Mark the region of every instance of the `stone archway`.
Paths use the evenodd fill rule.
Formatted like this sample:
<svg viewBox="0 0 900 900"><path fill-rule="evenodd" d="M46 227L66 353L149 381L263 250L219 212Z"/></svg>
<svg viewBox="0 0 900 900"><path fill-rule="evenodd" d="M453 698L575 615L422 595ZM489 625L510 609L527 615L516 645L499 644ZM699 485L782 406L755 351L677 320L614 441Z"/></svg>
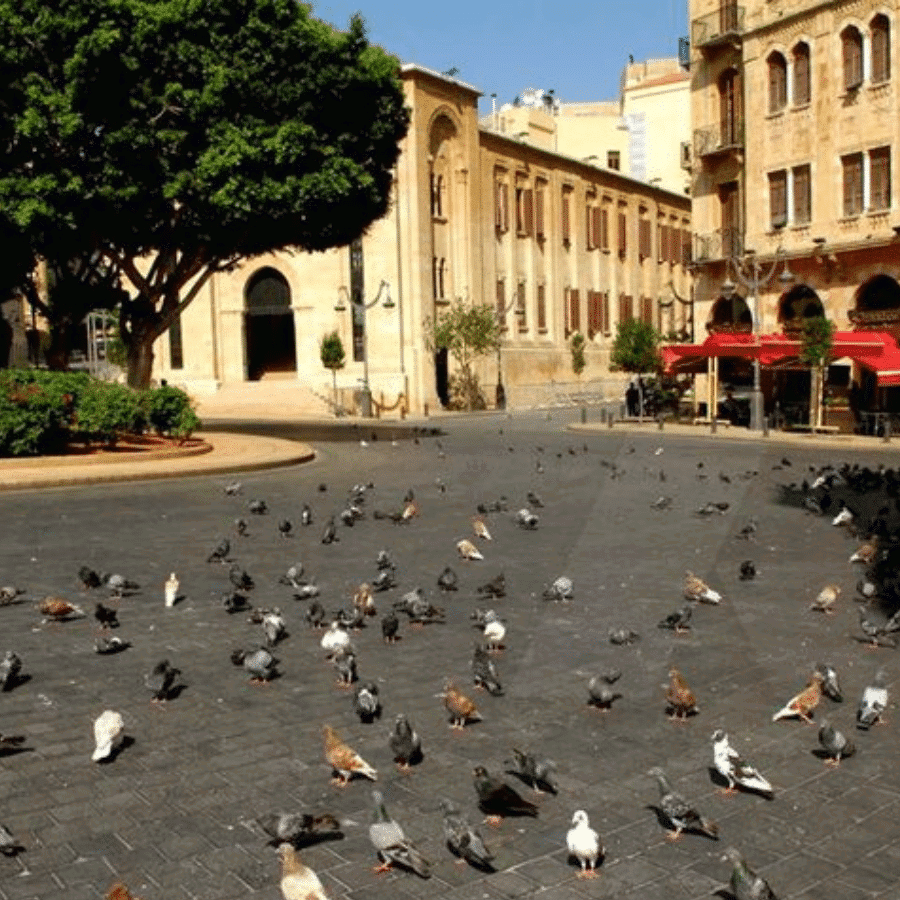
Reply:
<svg viewBox="0 0 900 900"><path fill-rule="evenodd" d="M706 326L708 333L731 332L752 332L752 314L744 298L736 293L732 297L721 296L714 302Z"/></svg>
<svg viewBox="0 0 900 900"><path fill-rule="evenodd" d="M273 267L265 267L254 273L245 285L245 332L247 371L247 380L258 380L270 376L286 376L297 371L296 349L296 339L290 287L284 276Z"/></svg>
<svg viewBox="0 0 900 900"><path fill-rule="evenodd" d="M796 286L782 296L779 305L778 320L785 331L802 329L804 319L825 317L824 307L817 293L806 285L802 284Z"/></svg>

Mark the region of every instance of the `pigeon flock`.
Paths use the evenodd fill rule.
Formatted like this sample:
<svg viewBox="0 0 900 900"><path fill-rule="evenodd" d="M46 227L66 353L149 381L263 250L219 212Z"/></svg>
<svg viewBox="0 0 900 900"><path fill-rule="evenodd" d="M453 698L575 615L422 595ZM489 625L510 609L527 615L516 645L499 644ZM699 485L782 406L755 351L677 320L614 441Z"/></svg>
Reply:
<svg viewBox="0 0 900 900"><path fill-rule="evenodd" d="M785 457L767 473L749 470L711 475L704 461L683 477L662 468L663 448L629 447L612 460L587 445L538 446L525 454L504 444L505 464L527 468L532 486L514 489L470 464L460 485L449 474L452 443L416 437L413 453L430 453L432 480L395 495L372 480L268 494L235 481L205 485L204 505L217 511L220 531L169 548L155 569L128 577L82 563L56 584L0 587L5 647L0 646L0 703L23 696L56 712L66 697L45 693L15 628L73 658L69 694L86 693L96 712L77 726L84 735L84 765L94 764L100 799L120 772L152 795L163 772L176 784L165 794L174 807L225 791L234 801L234 820L215 826L250 834L277 849L282 875L270 878L287 900L335 897L353 888L328 872L319 845L365 839L379 878L432 880L446 856L484 877L516 867L516 845L555 841L558 861L578 883L612 874L629 857L603 797L604 765L604 745L635 748L630 779L656 832L649 849L682 839L682 847L716 847L720 881L737 900L785 897L739 829L717 814L723 797L757 815L780 802L778 735L810 724L807 763L814 774L854 771L878 737L890 701L892 654L900 638L900 472L850 463L812 466ZM743 666L764 668L765 689L723 728L731 687L709 681L707 656L720 651L704 636L710 622L736 619L750 604L777 620L788 616L809 635L803 650L744 659ZM671 547L646 547L644 572L626 574L604 559L604 534L582 535L582 524L554 510L555 490L579 478L588 504L604 485L626 483L651 499L632 502L630 517L669 522ZM736 511L742 485L767 479L769 497L811 535L838 528L854 546L839 559L820 558L821 580L803 596L789 596L766 576L773 557L807 550L770 544L765 507ZM24 874L48 847L29 838L32 820L0 799L0 893L5 873ZM155 760L154 746L182 737L184 754L235 755L235 779L179 787L179 755ZM0 705L0 772L13 777L48 740L47 731L16 724L16 705ZM539 561L542 538L553 529L568 531L572 542L594 541L598 577L591 583ZM727 576L682 535L703 533L734 548L735 563ZM108 887L108 900L162 900L172 895L162 883L129 884L124 878ZM844 628L848 654L821 662L817 632ZM567 741L593 746L597 770L585 772L566 757ZM274 746L266 728L289 717L298 727L287 748ZM243 783L240 768L273 757L263 782ZM649 575L670 585L667 595L646 596L640 579ZM544 696L536 669L555 661L553 691ZM423 799L409 792L427 775L444 785ZM566 649L588 647L590 667L570 667ZM231 721L224 744L203 728ZM381 546L377 553L357 550L362 533ZM208 663L210 646L220 647L218 666ZM626 542L628 525L608 522Z"/></svg>

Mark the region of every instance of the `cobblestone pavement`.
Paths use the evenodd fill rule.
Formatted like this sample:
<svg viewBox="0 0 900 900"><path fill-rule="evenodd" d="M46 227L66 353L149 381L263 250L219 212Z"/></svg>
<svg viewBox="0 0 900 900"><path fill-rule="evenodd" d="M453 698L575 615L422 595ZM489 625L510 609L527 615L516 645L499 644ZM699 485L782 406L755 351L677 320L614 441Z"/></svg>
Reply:
<svg viewBox="0 0 900 900"><path fill-rule="evenodd" d="M715 443L672 434L566 433L559 422L524 416L441 422L447 435L414 441L324 444L312 465L242 476L243 494L225 497L226 476L0 495L3 532L1 581L27 587L27 601L0 609L3 645L20 653L28 679L0 696L0 733L25 735L27 751L0 757L0 817L27 849L16 858L0 857L1 900L93 900L119 879L145 900L279 898L279 861L253 819L270 810L333 812L344 821L344 837L302 851L334 900L635 898L675 900L728 896L724 847L734 844L784 899L900 898L900 778L897 713L867 734L852 728L856 701L878 665L886 665L892 689L899 668L894 650L867 651L857 639L852 541L827 521L775 503L778 483L801 477L806 465L834 459L830 452L757 443ZM447 623L418 629L402 624L399 644L384 645L377 622L355 635L361 677L379 682L385 717L361 725L303 617L304 608L276 578L297 560L318 580L326 609L346 606L357 583L373 578L375 553L385 546L397 559L399 588L375 596L379 611L416 584L447 609ZM559 794L538 796L539 817L481 829L497 860L495 874L456 864L443 844L438 799L447 795L478 820L470 771L478 763L499 774L513 747L529 748L558 762ZM434 865L430 881L400 872L377 874L366 830L371 816L370 782L335 788L322 754L321 727L327 721L375 767L388 808ZM505 696L476 695L484 721L454 733L437 695L446 676L469 691L476 586L503 571L509 594L492 604L508 623L507 649L497 657ZM219 537L228 534L234 558L256 579L253 604L282 606L291 635L277 650L283 677L262 688L228 661L233 648L258 643L257 626L224 611L218 598L228 585L227 567L204 561ZM32 601L52 592L92 609L97 597L80 591L75 574L82 563L136 579L143 590L119 602L120 635L134 645L115 657L94 654L94 619L42 625ZM832 771L816 755L816 727L770 719L821 660L838 668L846 702L819 707L857 742L857 754ZM719 843L689 833L671 843L654 810L658 791L646 771L657 764L721 828ZM723 798L711 773L711 732L719 726L776 787L773 801L747 793ZM600 878L580 881L565 851L565 833L575 809L586 809L607 850ZM725 595L720 607L699 606L686 636L656 629L656 622L681 603L681 581L688 567ZM350 485L372 480L367 518L328 547L319 543L323 521L339 509ZM91 764L93 718L106 708L121 711L131 742L110 765ZM423 738L424 761L403 775L392 764L386 736L397 712L406 712ZM487 517L495 540L483 544L484 562L458 561L454 542L470 535L474 507L503 497L511 511ZM697 695L700 713L681 725L665 717L663 683L673 664L681 669ZM142 675L164 657L183 671L184 689L161 710L149 702ZM606 716L587 708L586 680L605 665L622 668L621 699ZM408 527L372 518L373 509L395 510L411 486L422 512ZM522 532L511 520L531 489L545 500L538 531ZM833 617L807 611L811 598L830 580L844 587ZM574 579L574 602L544 603L541 589L561 573ZM298 521L302 502L311 503L316 523L285 540L275 527L282 516ZM460 574L460 591L439 598L434 579L448 562ZM633 647L611 646L606 631L627 624L643 636ZM175 570L186 600L164 609L162 583ZM702 520L691 512L706 500L730 503L727 513ZM876 464L884 458L875 446L865 453L841 449L844 457ZM755 542L733 537L752 515L760 519ZM747 558L757 563L758 579L741 583L737 568ZM270 515L250 516L247 501L265 498ZM235 537L233 520L248 518L249 537ZM670 495L672 508L657 512L650 503Z"/></svg>

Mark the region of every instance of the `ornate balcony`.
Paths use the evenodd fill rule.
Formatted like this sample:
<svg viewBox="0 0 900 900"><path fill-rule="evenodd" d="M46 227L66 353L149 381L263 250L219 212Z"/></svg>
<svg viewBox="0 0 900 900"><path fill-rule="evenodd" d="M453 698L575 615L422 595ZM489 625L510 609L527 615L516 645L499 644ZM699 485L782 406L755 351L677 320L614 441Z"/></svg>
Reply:
<svg viewBox="0 0 900 900"><path fill-rule="evenodd" d="M694 153L697 158L708 157L730 153L744 148L744 121L740 120L720 122L695 130L693 135Z"/></svg>
<svg viewBox="0 0 900 900"><path fill-rule="evenodd" d="M723 0L720 9L706 15L694 19L691 24L691 41L692 45L702 50L708 50L728 45L735 45L740 43L744 31L745 13L745 8L732 3L727 0Z"/></svg>
<svg viewBox="0 0 900 900"><path fill-rule="evenodd" d="M698 263L708 262L733 257L739 257L743 255L743 234L740 228L734 227L725 227L709 233L695 235L693 260Z"/></svg>

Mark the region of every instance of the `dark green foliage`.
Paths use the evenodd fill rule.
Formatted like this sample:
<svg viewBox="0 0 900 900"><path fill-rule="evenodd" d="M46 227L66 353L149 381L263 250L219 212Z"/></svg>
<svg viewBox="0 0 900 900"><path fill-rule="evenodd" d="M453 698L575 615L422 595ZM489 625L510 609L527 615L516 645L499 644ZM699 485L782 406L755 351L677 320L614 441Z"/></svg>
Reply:
<svg viewBox="0 0 900 900"><path fill-rule="evenodd" d="M652 325L637 319L630 319L617 324L611 355L611 363L616 369L631 373L646 373L658 371L661 367L661 358L659 353L660 335Z"/></svg>
<svg viewBox="0 0 900 900"><path fill-rule="evenodd" d="M836 324L821 315L804 319L801 341L801 351L800 356L803 363L811 368L822 367L831 361Z"/></svg>
<svg viewBox="0 0 900 900"><path fill-rule="evenodd" d="M148 423L157 434L187 439L200 425L200 421L187 394L181 389L171 386L164 386L143 392L141 404Z"/></svg>
<svg viewBox="0 0 900 900"><path fill-rule="evenodd" d="M146 423L146 413L139 393L124 385L94 381L86 392L82 394L75 413L74 428L90 440L114 444L120 433L141 433Z"/></svg>
<svg viewBox="0 0 900 900"><path fill-rule="evenodd" d="M579 378L586 366L585 347L585 338L581 332L575 332L572 336L570 342L570 348L571 352L573 373Z"/></svg>
<svg viewBox="0 0 900 900"><path fill-rule="evenodd" d="M340 337L336 330L324 335L320 342L320 357L324 367L333 371L343 368L345 361L345 351Z"/></svg>

